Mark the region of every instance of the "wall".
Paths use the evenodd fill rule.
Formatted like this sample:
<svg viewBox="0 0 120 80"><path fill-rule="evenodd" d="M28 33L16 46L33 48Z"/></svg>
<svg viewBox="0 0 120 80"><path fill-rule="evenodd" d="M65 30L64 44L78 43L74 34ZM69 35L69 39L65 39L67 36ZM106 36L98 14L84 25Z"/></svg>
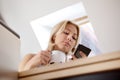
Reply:
<svg viewBox="0 0 120 80"><path fill-rule="evenodd" d="M53 12L61 8L63 8L69 5L73 4L77 2L79 2L79 0L73 0L75 1L71 0L0 0L0 11L1 15L2 15L9 26L13 29L20 34L21 38L21 57L22 57L27 53L33 52L37 52L37 51L41 50L41 48L36 38L34 33L33 32L31 27L30 24L31 21L37 18L48 14L49 13Z"/></svg>
<svg viewBox="0 0 120 80"><path fill-rule="evenodd" d="M20 34L21 38L21 56L22 58L25 54L26 53L39 51L41 49L39 44L34 34L30 25L30 21L37 18L48 14L57 10L65 7L78 2L81 1L81 0L0 0L0 12L3 17L9 26L13 29ZM120 21L119 17L120 11L119 7L120 1L118 0L82 0L83 2L87 10L87 12L89 16L94 28L100 42L100 45L104 53L105 52L109 52L113 51L120 50L120 45L118 44L120 40L119 33L120 27L119 21Z"/></svg>
<svg viewBox="0 0 120 80"><path fill-rule="evenodd" d="M89 16L91 22L94 28L99 41L100 41L100 45L103 52L104 53L115 51L116 51L120 50L120 44L119 46L120 37L119 33L120 27L120 8L119 10L120 6L120 0L83 0L85 6L87 10L87 12Z"/></svg>

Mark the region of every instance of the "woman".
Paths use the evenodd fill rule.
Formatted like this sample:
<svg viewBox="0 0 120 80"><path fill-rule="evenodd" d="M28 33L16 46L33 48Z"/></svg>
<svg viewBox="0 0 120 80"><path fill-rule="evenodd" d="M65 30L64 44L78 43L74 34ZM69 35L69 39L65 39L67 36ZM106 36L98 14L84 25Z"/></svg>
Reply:
<svg viewBox="0 0 120 80"><path fill-rule="evenodd" d="M19 71L28 70L32 68L33 68L37 67L41 65L45 65L49 63L51 59L51 51L56 50L58 50L64 52L66 54L73 53L77 44L80 31L79 33L79 26L72 22L73 21L68 21L66 20L64 21L63 21L57 24L53 29L51 33L50 39L49 41L48 48L47 50L43 50L39 52L36 54L27 54L24 58L22 62L21 62L19 67ZM86 57L86 55L85 54L80 52L80 54L82 57ZM75 59L76 59L74 55L72 56L74 60Z"/></svg>

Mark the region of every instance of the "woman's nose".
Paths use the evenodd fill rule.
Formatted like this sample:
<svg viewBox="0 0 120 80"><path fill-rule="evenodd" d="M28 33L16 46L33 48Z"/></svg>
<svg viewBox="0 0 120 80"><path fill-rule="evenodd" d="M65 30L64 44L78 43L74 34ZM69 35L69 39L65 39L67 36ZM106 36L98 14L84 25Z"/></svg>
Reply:
<svg viewBox="0 0 120 80"><path fill-rule="evenodd" d="M70 35L68 35L67 38L69 41L72 41L72 36Z"/></svg>

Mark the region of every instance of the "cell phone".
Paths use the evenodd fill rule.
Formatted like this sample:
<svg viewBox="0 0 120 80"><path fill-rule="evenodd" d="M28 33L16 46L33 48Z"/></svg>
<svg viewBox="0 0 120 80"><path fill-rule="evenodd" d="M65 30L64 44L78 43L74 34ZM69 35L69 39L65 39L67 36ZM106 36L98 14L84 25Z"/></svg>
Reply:
<svg viewBox="0 0 120 80"><path fill-rule="evenodd" d="M77 48L74 54L76 58L82 58L81 54L80 56L80 51L81 51L86 54L87 57L91 51L91 49L81 44L80 43L77 47Z"/></svg>

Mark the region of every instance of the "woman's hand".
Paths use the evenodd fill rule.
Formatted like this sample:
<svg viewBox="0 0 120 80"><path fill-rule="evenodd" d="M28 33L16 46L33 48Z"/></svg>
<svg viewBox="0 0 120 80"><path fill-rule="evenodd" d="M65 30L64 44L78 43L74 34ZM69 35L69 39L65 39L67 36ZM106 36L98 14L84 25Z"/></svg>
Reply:
<svg viewBox="0 0 120 80"><path fill-rule="evenodd" d="M29 69L40 66L40 65L44 65L48 64L51 59L51 52L47 50L45 51L41 51L39 52L30 59L26 64L24 68L25 70L28 69Z"/></svg>
<svg viewBox="0 0 120 80"><path fill-rule="evenodd" d="M85 53L81 51L79 52L82 58L86 58L87 57ZM72 58L73 60L77 59L74 54L73 56L72 54Z"/></svg>

